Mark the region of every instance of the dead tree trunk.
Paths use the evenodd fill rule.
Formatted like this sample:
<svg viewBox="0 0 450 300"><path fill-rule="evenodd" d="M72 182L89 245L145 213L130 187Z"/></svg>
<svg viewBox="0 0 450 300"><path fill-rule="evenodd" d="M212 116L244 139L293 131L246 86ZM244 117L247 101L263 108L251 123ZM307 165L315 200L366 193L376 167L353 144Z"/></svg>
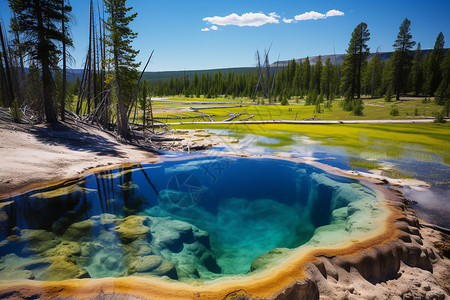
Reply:
<svg viewBox="0 0 450 300"><path fill-rule="evenodd" d="M63 66L62 91L60 107L61 121L65 121L65 110L66 90L67 84L66 63L66 43L65 36L66 38L65 11L65 0L63 0L62 3L62 34L64 37L62 44L63 50L62 48L63 60Z"/></svg>
<svg viewBox="0 0 450 300"><path fill-rule="evenodd" d="M14 99L14 93L10 69L10 64L7 50L6 49L6 45L2 27L0 23L0 40L3 53L4 65L5 74L6 80L6 87L7 95L6 100L6 105L9 106L11 105Z"/></svg>

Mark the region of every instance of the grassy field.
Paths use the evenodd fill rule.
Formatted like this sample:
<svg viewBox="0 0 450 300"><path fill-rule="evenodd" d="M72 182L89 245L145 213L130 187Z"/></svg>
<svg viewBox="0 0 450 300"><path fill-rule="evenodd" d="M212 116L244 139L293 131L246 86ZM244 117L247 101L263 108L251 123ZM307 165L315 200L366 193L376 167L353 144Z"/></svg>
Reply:
<svg viewBox="0 0 450 300"><path fill-rule="evenodd" d="M248 102L253 102L252 99L246 98L224 98L226 97L210 98L201 97L199 98L195 97L191 98L181 97L171 97L169 98L162 98L165 100L175 101L186 102L212 102L210 103L217 102L237 103Z"/></svg>
<svg viewBox="0 0 450 300"><path fill-rule="evenodd" d="M406 100L386 102L381 98L376 99L364 99L365 109L364 107L363 116L354 116L349 112L342 109L340 103L343 100L337 100L333 101L331 109L325 108L323 104L321 106L321 112L316 112L316 107L312 105L305 106L302 99L297 104L295 100L291 100L289 105L283 106L278 104L274 105L250 105L246 107L211 109L200 110L205 113L214 115L214 121L221 121L229 117L228 112L235 113L245 112L246 113L254 114L253 120L297 120L308 119L316 117L325 120L372 120L403 119L414 118L433 117L436 113L441 111L442 107L437 105L430 101L425 103L420 99ZM184 106L156 101L155 103L161 111L165 106L170 107L176 106L185 107L193 106L200 107L202 105L188 105ZM228 99L217 98L219 99L207 99L212 105L216 102L233 102ZM205 98L184 98L185 101L203 101ZM233 103L239 104L239 102L251 102L250 99L241 99L237 102L236 98ZM395 107L398 111L398 115L390 114ZM156 115L161 118L167 115L162 112ZM183 101L182 98L170 98L170 100L177 100ZM196 113L189 113L190 116L199 115ZM171 115L177 115L177 112L170 112ZM248 115L244 115L240 118L248 117ZM178 115L186 115L185 112Z"/></svg>

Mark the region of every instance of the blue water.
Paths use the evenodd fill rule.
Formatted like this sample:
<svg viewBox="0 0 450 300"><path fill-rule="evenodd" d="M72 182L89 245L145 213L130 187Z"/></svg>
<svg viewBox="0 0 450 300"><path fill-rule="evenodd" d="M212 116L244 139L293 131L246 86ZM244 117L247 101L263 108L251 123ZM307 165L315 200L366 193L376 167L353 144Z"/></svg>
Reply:
<svg viewBox="0 0 450 300"><path fill-rule="evenodd" d="M420 217L428 222L450 229L450 166L442 161L442 157L437 155L425 155L420 145L406 145L403 154L396 157L389 157L389 151L384 146L368 145L379 150L377 155L369 160L373 162L391 165L393 169L416 179L426 182L430 187L424 191L419 191L408 189L402 190L411 202L412 206ZM345 147L324 145L305 136L290 135L293 145L283 146L278 146L273 138L268 141L266 137L253 134L241 136L238 144L229 144L225 143L212 149L226 152L237 153L245 152L253 155L272 154L279 152L289 153L292 157L312 159L325 164L345 170L352 170L368 172L369 170L362 168L352 168L350 161L354 160L369 161L363 158L371 154L365 153L366 149L360 149L360 153L346 151ZM220 135L229 136L236 135L233 131L225 129L220 130L210 129L210 131ZM391 175L386 172L387 177Z"/></svg>
<svg viewBox="0 0 450 300"><path fill-rule="evenodd" d="M174 279L185 278L214 278L226 275L248 273L252 262L259 256L276 248L295 248L309 241L317 228L333 223L333 211L345 209L349 203L362 200L375 201L375 196L355 180L332 175L312 166L285 160L230 157L185 156L165 159L162 163L145 164L104 171L5 200L15 202L5 206L3 210L7 217L0 222L0 276L2 266L18 264L13 271L27 269L25 261L58 255L50 250L62 248L71 253L71 264L75 259L77 267L86 269L91 277L124 276L135 274L168 276ZM148 267L160 259L166 260L165 265L155 270ZM350 224L368 218L355 215Z"/></svg>

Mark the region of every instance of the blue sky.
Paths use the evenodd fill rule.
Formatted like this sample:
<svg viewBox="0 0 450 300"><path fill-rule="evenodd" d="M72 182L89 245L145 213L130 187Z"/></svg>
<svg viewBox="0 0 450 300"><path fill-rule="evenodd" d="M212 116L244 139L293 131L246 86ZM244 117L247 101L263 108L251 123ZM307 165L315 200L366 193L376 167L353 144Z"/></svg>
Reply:
<svg viewBox="0 0 450 300"><path fill-rule="evenodd" d="M147 71L208 69L217 68L255 66L255 50L265 51L272 43L271 61L305 57L333 53L333 45L337 54L345 53L353 29L361 22L367 22L371 36L369 44L371 51L391 51L399 26L405 17L411 19L411 29L414 41L421 42L423 49L432 48L438 33L442 31L447 41L446 47L450 47L450 4L450 0L422 1L413 0L367 1L334 0L326 1L274 0L247 1L237 0L217 1L195 0L191 1L181 0L150 1L146 0L128 0L127 2L138 15L132 25L133 30L139 34L134 43L134 48L141 51L137 59L145 62L153 48L155 53ZM87 44L89 20L89 0L71 0L75 20L71 27L74 43L73 55L76 61L71 68L82 68ZM6 0L0 0L0 10L2 18L6 23L9 16Z"/></svg>

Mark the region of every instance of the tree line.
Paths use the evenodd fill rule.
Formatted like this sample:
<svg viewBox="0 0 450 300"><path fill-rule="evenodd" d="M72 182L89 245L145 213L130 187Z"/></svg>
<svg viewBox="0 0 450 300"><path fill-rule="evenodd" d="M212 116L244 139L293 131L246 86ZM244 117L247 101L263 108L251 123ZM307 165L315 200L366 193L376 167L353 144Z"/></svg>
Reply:
<svg viewBox="0 0 450 300"><path fill-rule="evenodd" d="M285 68L269 66L267 52L262 60L257 52L257 71L244 74L234 72L196 75L191 79L187 76L158 82L142 83L137 68L141 65L135 61L138 51L133 49L130 42L138 36L129 27L136 16L126 4L126 0L98 0L97 5L90 1L89 45L82 77L71 83L66 80L67 62L71 61L70 48L74 45L70 33L72 8L69 0L7 0L12 14L8 31L0 23L0 105L10 107L17 119L22 111L33 111L36 121L58 122L68 113L73 113L84 120L97 123L110 129L116 129L120 136L128 137L131 114L135 120L138 106L151 116L151 103L147 96L183 95L187 97L198 97L202 95L208 98L223 96L252 98L261 103L280 102L287 105L289 99L304 99L305 105L316 105L319 110L322 102L330 108L334 99L343 97L344 101L339 101L345 109L357 115L362 114L363 108L362 94L374 97L385 97L386 101L405 95L433 97L438 104L443 105L445 114L449 115L450 83L450 53L444 49L445 43L443 34L439 33L433 50L426 56L421 50L419 42L414 53L413 48L416 44L412 37L409 20L405 19L400 26L398 35L393 44L395 51L388 61L384 61L376 54L368 61L370 35L367 24L363 22L357 25L351 35L344 63L340 65L333 64L329 57L324 63L320 57L314 65L307 58L303 61L292 60ZM72 107L74 94L78 100Z"/></svg>
<svg viewBox="0 0 450 300"><path fill-rule="evenodd" d="M362 114L363 106L361 95L367 95L371 97L385 97L386 101L391 101L393 97L398 100L401 95L406 95L428 97L434 97L437 104L444 106L445 113L449 115L450 84L450 53L445 48L444 36L442 32L438 34L433 50L426 55L422 51L420 43L413 49L416 44L413 40L410 28L411 22L406 18L400 25L397 37L393 44L395 50L387 62L380 59L376 52L368 62L367 59L370 53L370 49L367 44L370 39L370 34L367 24L363 22L357 25L352 33L343 65L336 65L329 57L323 62L320 56L315 64L311 64L308 57L302 61L291 60L284 69L273 67L268 82L274 82L273 95L271 100L287 104L287 99L304 99L306 105L315 105L326 102L329 106L336 97L343 97L342 105L345 110L351 111L357 115ZM258 72L253 72L243 75L231 72L224 74L218 72L214 74L204 73L199 77L196 73L192 80L186 76L179 78L149 83L150 90L156 96L166 96L183 95L187 97L199 97L203 95L208 98L212 98L220 96L231 97L247 97L257 99L265 98L262 89L256 89L258 82Z"/></svg>
<svg viewBox="0 0 450 300"><path fill-rule="evenodd" d="M99 0L95 5L93 0L90 1L89 47L87 54L83 76L77 79L74 86L68 86L66 75L67 63L71 58L69 50L73 43L70 33L72 7L69 0L7 0L12 14L8 32L0 24L0 105L11 108L16 118L25 110L32 111L36 121L58 122L58 118L64 120L67 104L72 105L74 93L78 95L75 112L78 117L95 121L103 125L116 127L119 135L126 138L129 134L128 120L131 109L137 100L136 93L139 75L137 68L141 65L134 60L139 52L131 47L131 43L138 35L129 28L138 13L131 13L132 7L127 7L126 0Z"/></svg>

